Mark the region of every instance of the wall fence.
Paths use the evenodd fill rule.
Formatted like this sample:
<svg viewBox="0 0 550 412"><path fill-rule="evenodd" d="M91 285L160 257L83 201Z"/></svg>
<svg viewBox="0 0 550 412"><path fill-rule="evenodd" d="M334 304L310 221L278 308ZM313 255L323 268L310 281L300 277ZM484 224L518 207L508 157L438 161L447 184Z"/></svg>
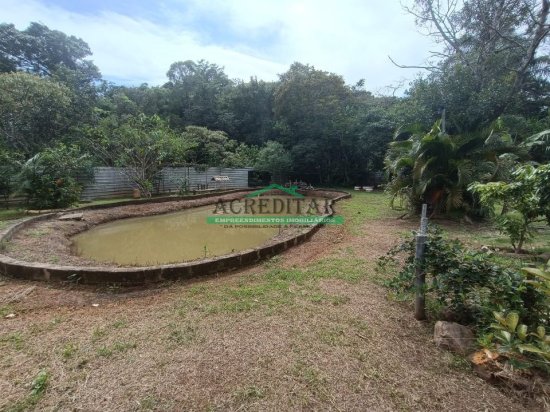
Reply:
<svg viewBox="0 0 550 412"><path fill-rule="evenodd" d="M193 167L167 167L162 170L154 183L153 194L164 194L177 193L184 184L191 190L243 188L249 186L248 174L253 168L244 168L236 169L230 168L212 167L203 171L197 170ZM94 171L94 178L91 182L85 183L81 197L84 200L89 200L116 197L131 196L133 191L136 187L125 174L123 168L109 167L96 167ZM216 182L211 178L218 175L230 177L228 181Z"/></svg>

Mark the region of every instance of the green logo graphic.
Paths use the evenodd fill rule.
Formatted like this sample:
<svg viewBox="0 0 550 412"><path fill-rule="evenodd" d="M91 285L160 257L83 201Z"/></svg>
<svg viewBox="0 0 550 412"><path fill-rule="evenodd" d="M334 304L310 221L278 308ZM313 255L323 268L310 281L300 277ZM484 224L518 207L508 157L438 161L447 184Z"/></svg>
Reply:
<svg viewBox="0 0 550 412"><path fill-rule="evenodd" d="M282 186L278 184L271 184L263 188L245 195L246 198L256 197L261 195L269 191L274 190L278 190L298 198L302 198L305 196L297 192L297 186L292 186L289 188Z"/></svg>
<svg viewBox="0 0 550 412"><path fill-rule="evenodd" d="M342 216L317 216L314 215L310 216L211 216L207 217L207 224L233 225L304 225L327 224L343 224L344 220Z"/></svg>
<svg viewBox="0 0 550 412"><path fill-rule="evenodd" d="M223 225L228 228L237 228L241 227L254 228L259 227L328 224L343 224L344 220L342 216L333 216L332 200L327 198L306 197L302 194L297 192L298 186L285 187L278 184L272 184L261 189L252 192L242 197L229 200L219 199L211 216L207 217L207 224ZM260 196L274 190L279 191L288 196Z"/></svg>

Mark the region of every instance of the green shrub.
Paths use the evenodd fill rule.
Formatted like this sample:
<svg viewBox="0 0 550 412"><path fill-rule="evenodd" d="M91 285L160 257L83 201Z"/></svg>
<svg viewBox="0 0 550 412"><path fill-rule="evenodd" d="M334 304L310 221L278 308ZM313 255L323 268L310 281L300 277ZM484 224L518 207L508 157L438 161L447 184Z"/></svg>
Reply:
<svg viewBox="0 0 550 412"><path fill-rule="evenodd" d="M493 331L493 336L496 349L499 353L503 354L518 366L537 367L546 371L550 371L550 335L546 335L546 328L540 325L536 327L535 332L530 332L527 325L519 323L520 318L517 312L512 311L507 314L504 313L494 312L495 323L491 324Z"/></svg>
<svg viewBox="0 0 550 412"><path fill-rule="evenodd" d="M507 212L495 217L495 222L501 232L509 236L511 244L516 252L520 252L524 244L532 235L532 224L544 217L550 217L550 208L548 201L550 194L550 167L546 165L537 168L530 164L525 164L512 171L511 182L493 182L482 184L477 182L470 185L469 190L479 196L480 203L494 214L498 202L502 203Z"/></svg>
<svg viewBox="0 0 550 412"><path fill-rule="evenodd" d="M19 191L26 196L28 204L39 209L66 207L76 203L79 199L82 188L81 184L77 179L89 179L92 175L91 161L87 155L81 153L78 147L60 144L54 147L46 149L28 160L23 166L19 176Z"/></svg>
<svg viewBox="0 0 550 412"><path fill-rule="evenodd" d="M547 303L544 295L525 282L521 271L499 262L498 258L490 252L468 250L459 240L447 240L440 229L430 226L424 257L424 267L426 274L427 294L429 298L436 299L441 306L451 311L456 320L475 325L484 330L493 321L493 311L512 310L517 312L533 326L540 322ZM395 276L388 281L388 286L400 293L414 292L415 260L415 238L406 239L380 260L379 264L383 266L393 265L400 266ZM402 266L399 257L405 254Z"/></svg>
<svg viewBox="0 0 550 412"><path fill-rule="evenodd" d="M550 299L550 259L545 266L538 268L523 268L523 271L527 278L526 282L532 285L538 289Z"/></svg>
<svg viewBox="0 0 550 412"><path fill-rule="evenodd" d="M6 202L15 189L15 183L16 177L21 168L20 155L18 153L6 150L0 147L0 197L2 197Z"/></svg>

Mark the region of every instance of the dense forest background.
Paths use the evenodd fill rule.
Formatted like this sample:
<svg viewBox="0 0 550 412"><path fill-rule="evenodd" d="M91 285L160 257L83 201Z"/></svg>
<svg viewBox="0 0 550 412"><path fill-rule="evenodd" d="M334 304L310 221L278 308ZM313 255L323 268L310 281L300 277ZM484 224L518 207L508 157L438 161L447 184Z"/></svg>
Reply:
<svg viewBox="0 0 550 412"><path fill-rule="evenodd" d="M550 95L548 42L548 0L469 0L460 5L427 0L417 0L408 12L442 47L427 60L423 74L412 80L403 96L379 96L365 89L363 80L349 86L340 75L295 62L275 81L230 79L215 62L180 60L167 67L167 82L160 86L123 86L105 82L91 59L92 52L85 41L34 22L23 31L8 23L0 24L0 156L4 175L14 174L21 165L43 152L65 159L65 153L79 160L72 168L84 163L82 155L92 164L126 166L147 165L149 175L163 165L248 166L277 175L303 179L317 185L359 185L376 183L384 170L396 193L416 184L424 197L443 185L464 187L466 169L456 162L469 161L470 166L477 164L478 155L497 166L500 154L513 152L523 158L546 163L549 154L535 145L519 150L530 136L550 128ZM422 136L433 128L437 121L438 133L456 137L452 146L431 148L448 156L427 162L427 153L418 147ZM470 170L469 181L479 180L481 171ZM444 174L456 181L443 183L434 177ZM431 171L428 181L414 177ZM148 175L141 182L146 190ZM424 162L416 162L423 152ZM489 180L498 177L494 170ZM392 56L398 65L400 56ZM4 178L4 188L11 184Z"/></svg>

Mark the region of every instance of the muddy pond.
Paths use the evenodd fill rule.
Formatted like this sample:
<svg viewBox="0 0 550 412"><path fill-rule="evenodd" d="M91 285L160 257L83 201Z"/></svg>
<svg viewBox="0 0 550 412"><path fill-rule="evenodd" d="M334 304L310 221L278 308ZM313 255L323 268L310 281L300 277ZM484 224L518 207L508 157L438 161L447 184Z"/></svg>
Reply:
<svg viewBox="0 0 550 412"><path fill-rule="evenodd" d="M144 266L173 263L218 256L253 248L264 244L280 233L280 228L269 225L246 227L242 225L224 225L207 223L207 217L215 215L216 207L221 212L220 207L214 204L160 215L123 219L99 225L73 237L73 253L96 261L115 263L119 265L133 265ZM306 215L306 207L312 199L304 198L299 206L298 201L290 201L285 197L278 197L286 202L282 215ZM242 216L251 216L250 212L245 214L242 201L233 205L242 212ZM260 214L256 209L254 215L273 215L269 211ZM268 202L273 202L275 198L269 198ZM231 213L227 204L227 212Z"/></svg>

